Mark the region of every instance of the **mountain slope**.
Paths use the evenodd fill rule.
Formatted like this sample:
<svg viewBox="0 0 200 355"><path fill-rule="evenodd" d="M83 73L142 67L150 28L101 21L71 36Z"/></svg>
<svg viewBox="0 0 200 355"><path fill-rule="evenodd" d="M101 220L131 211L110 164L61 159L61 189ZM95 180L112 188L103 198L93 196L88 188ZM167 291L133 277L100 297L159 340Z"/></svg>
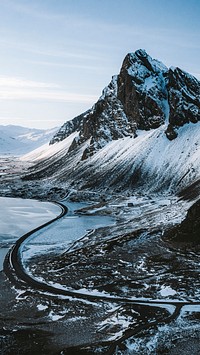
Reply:
<svg viewBox="0 0 200 355"><path fill-rule="evenodd" d="M124 60L119 75L113 77L110 84L103 91L102 95L94 106L86 112L70 121L65 123L52 139L44 157L30 154L26 159L33 160L37 162L23 179L32 179L50 178L56 183L68 184L82 188L107 188L118 190L139 188L148 191L160 191L177 192L200 179L200 152L199 148L200 136L200 82L194 77L178 68L168 68L158 61L152 58L143 50L139 50L134 53L128 54ZM52 148L54 152L52 156L50 152Z"/></svg>
<svg viewBox="0 0 200 355"><path fill-rule="evenodd" d="M32 129L24 127L12 125L3 126L5 125L0 125L0 154L3 155L7 154L18 155L24 154L36 148L49 141L56 132L57 130L56 128L47 130Z"/></svg>
<svg viewBox="0 0 200 355"><path fill-rule="evenodd" d="M72 184L80 188L86 187L103 189L108 188L120 190L139 188L151 192L167 190L170 192L178 192L191 183L200 179L200 151L199 147L200 137L200 123L194 124L190 123L179 129L179 135L174 141L169 141L165 134L166 126L164 125L155 130L145 131L140 131L135 139L129 137L113 140L91 157L85 160L81 160L82 155L88 143L87 142L75 150L70 152L68 150L71 143L74 138L74 134L54 146L54 155L48 154L48 157L40 160L37 158L37 163L26 177L26 179L38 179L47 177L51 177L57 183ZM23 158L30 160L35 159L35 152L33 152Z"/></svg>
<svg viewBox="0 0 200 355"><path fill-rule="evenodd" d="M89 144L83 155L83 159L91 155L110 141L116 139L128 136L135 137L138 129L146 130L158 128L162 124L167 123L166 134L169 140L175 139L178 134L178 128L186 123L192 122L195 123L200 120L200 84L198 80L191 75L178 68L170 68L169 70L160 62L152 58L143 50L139 50L134 53L128 54L124 60L119 75L112 78L111 82L103 91L102 95L94 106L85 113L68 122L66 122L50 142L52 144L65 138L75 131L79 130L79 135L73 143L70 149L73 149L87 140L91 139Z"/></svg>

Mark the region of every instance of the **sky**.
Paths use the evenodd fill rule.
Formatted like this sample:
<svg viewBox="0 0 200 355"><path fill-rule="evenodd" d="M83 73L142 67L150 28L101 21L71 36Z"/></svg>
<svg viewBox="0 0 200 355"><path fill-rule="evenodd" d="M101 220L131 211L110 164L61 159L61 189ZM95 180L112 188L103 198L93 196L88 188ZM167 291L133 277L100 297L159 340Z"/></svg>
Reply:
<svg viewBox="0 0 200 355"><path fill-rule="evenodd" d="M167 66L177 66L191 73L200 79L200 0L52 0L0 0L0 125L12 124L45 129L61 126L64 122L87 110L95 103L105 86L110 82L112 75L118 74L125 55L140 48L145 49L152 57L160 60Z"/></svg>

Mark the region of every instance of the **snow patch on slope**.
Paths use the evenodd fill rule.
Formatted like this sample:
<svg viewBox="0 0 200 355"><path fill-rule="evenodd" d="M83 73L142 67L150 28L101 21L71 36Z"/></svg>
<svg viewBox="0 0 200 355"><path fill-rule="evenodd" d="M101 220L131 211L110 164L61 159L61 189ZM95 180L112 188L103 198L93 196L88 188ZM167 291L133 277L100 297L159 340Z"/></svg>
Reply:
<svg viewBox="0 0 200 355"><path fill-rule="evenodd" d="M64 140L51 146L44 146L32 153L23 157L23 160L31 160L34 162L44 159L45 165L45 159L50 157L52 165L57 156L66 155L66 163L60 166L60 170L53 172L53 179L67 181L69 174L71 180L80 185L82 184L97 188L114 187L126 189L131 189L139 186L143 188L147 188L149 192L153 192L163 190L173 193L179 191L186 186L200 178L200 122L195 124L189 123L179 128L179 135L175 140L169 141L166 136L165 132L167 124L158 128L147 131L140 130L136 138L126 137L117 140L113 140L86 160L81 160L83 151L89 143L87 141L74 152L66 153L71 143L78 133L74 133Z"/></svg>
<svg viewBox="0 0 200 355"><path fill-rule="evenodd" d="M68 137L62 141L52 144L54 145L45 144L31 152L21 157L20 160L25 161L30 161L35 162L41 160L46 159L52 156L57 154L62 151L66 151L64 152L66 153L75 137L79 136L78 135L78 132L74 132Z"/></svg>
<svg viewBox="0 0 200 355"><path fill-rule="evenodd" d="M57 128L46 130L33 129L19 126L11 125L3 126L5 125L0 125L0 155L21 155L31 151L36 148L49 141L58 129Z"/></svg>
<svg viewBox="0 0 200 355"><path fill-rule="evenodd" d="M166 186L172 189L178 189L194 181L200 177L200 151L199 147L200 137L200 122L194 124L190 123L185 125L179 129L179 136L174 141L169 141L165 134L166 124L155 130L145 131L140 131L137 138L133 139L128 137L120 139L109 143L86 162L85 167L92 166L94 170L99 172L99 174L109 172L106 182L108 186L118 177L123 176L123 184L132 179L136 171L139 171L139 179L142 184L147 184L152 191L157 189L161 186Z"/></svg>

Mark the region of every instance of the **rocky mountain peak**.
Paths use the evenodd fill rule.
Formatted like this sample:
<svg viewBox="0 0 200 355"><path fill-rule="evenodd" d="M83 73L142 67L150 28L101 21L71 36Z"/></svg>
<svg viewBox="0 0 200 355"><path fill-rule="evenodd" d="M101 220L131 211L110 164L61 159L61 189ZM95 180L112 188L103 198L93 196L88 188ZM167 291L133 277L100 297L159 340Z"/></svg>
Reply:
<svg viewBox="0 0 200 355"><path fill-rule="evenodd" d="M164 64L148 55L145 50L140 49L133 53L128 53L123 62L119 75L113 76L111 82L103 91L102 95L92 108L86 112L63 125L57 135L54 136L50 143L51 144L64 139L72 133L78 131L77 136L72 143L69 151L74 150L82 144L87 142L87 146L83 153L82 159L85 159L96 151L104 146L110 141L129 136L133 138L137 136L137 130L146 130L155 129L165 124L167 126L166 131L166 137L170 140L176 139L178 132L178 127L190 122L195 123L200 120L200 82L191 75L183 71L179 68L172 68L168 69Z"/></svg>
<svg viewBox="0 0 200 355"><path fill-rule="evenodd" d="M164 123L168 115L168 105L167 100L168 96L166 86L164 74L168 69L158 61L153 59L143 50L139 50L134 53L131 53L126 56L121 69L118 79L118 96L124 107L125 112L131 121L136 122L138 129L143 129L147 130L153 128L157 128Z"/></svg>
<svg viewBox="0 0 200 355"><path fill-rule="evenodd" d="M144 73L146 67L146 70L152 73L154 73L162 71L164 72L168 70L168 68L161 62L155 59L154 59L149 55L147 53L144 49L140 49L133 53L128 53L123 62L122 67L123 68L129 69L131 66L133 71L135 69L137 70L140 66L141 68L143 67L142 71L139 74L141 75L143 70Z"/></svg>

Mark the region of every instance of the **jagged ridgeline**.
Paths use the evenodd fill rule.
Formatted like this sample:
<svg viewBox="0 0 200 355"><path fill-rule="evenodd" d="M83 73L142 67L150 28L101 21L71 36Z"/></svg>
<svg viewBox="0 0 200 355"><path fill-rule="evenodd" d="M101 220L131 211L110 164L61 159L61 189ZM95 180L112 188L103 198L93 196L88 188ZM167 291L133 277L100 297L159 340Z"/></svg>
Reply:
<svg viewBox="0 0 200 355"><path fill-rule="evenodd" d="M127 190L135 188L149 193L164 190L174 194L181 191L192 184L195 194L199 192L200 170L200 154L199 150L200 134L200 82L191 75L178 68L168 68L159 61L151 58L144 50L138 50L134 53L130 53L125 57L119 75L113 76L109 85L103 90L102 95L92 108L72 120L65 123L51 141L47 151L27 157L37 162L25 179L53 179L58 184L68 184L80 188Z"/></svg>
<svg viewBox="0 0 200 355"><path fill-rule="evenodd" d="M133 137L137 137L137 130L146 130L155 129L166 123L166 135L169 140L175 139L178 134L178 128L189 122L195 123L200 120L200 83L196 78L189 74L178 68L168 68L159 61L151 58L145 51L140 49L133 53L128 54L124 60L119 75L113 77L110 83L103 91L102 95L94 106L86 112L70 121L65 123L51 141L50 144L63 140L75 131L79 131L79 135L74 138L69 150L74 150L77 146L90 139L89 143L83 154L82 159L86 158L110 141L129 136Z"/></svg>

